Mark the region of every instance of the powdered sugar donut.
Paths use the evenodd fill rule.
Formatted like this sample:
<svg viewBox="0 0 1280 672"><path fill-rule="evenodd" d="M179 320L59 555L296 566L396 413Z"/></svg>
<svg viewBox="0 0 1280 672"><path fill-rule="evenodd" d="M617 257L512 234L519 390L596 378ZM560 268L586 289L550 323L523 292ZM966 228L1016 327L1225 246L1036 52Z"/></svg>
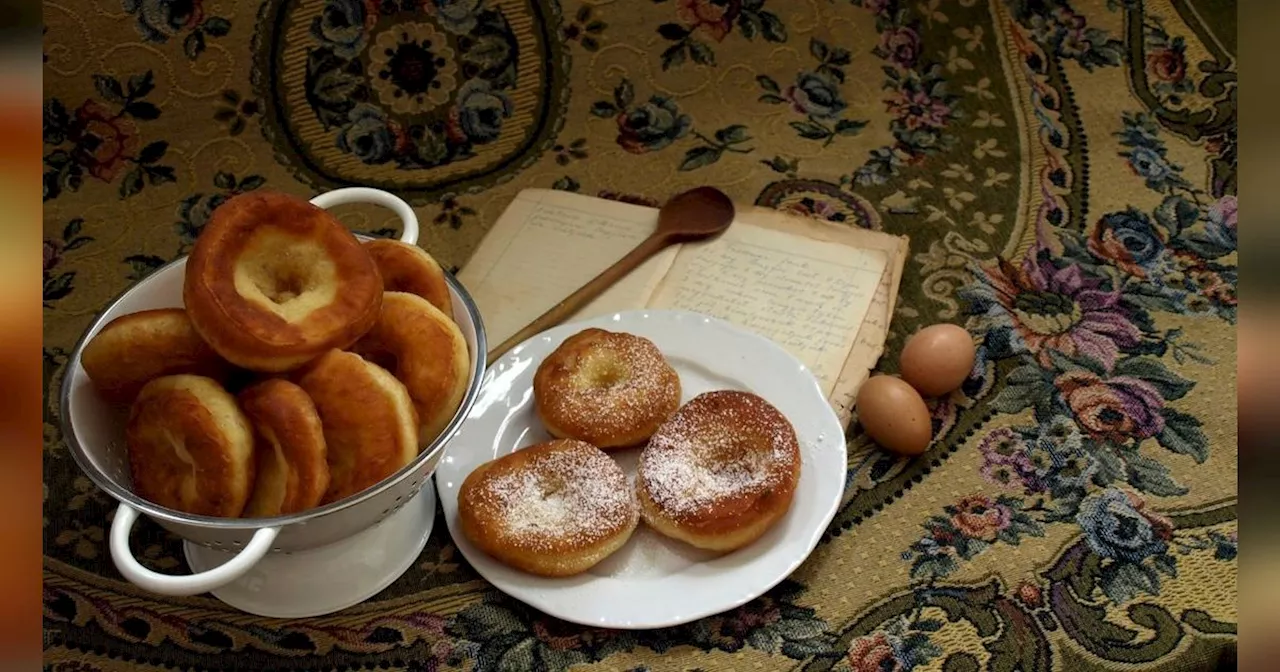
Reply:
<svg viewBox="0 0 1280 672"><path fill-rule="evenodd" d="M644 442L679 406L681 389L679 377L653 342L632 334L589 328L569 337L540 364L533 381L536 410L552 436L582 440L603 449L633 446Z"/></svg>
<svg viewBox="0 0 1280 672"><path fill-rule="evenodd" d="M795 429L779 411L761 397L747 392L722 390L700 394L681 408L654 433L639 460L636 483L643 521L662 534L708 550L728 551L743 547L758 538L788 511L800 476L801 462Z"/></svg>
<svg viewBox="0 0 1280 672"><path fill-rule="evenodd" d="M607 454L585 442L561 438L526 448L476 467L466 478L459 490L458 506L462 532L477 547L507 565L534 574L546 576L568 576L585 571L621 548L628 540L639 522L639 510L625 473Z"/></svg>

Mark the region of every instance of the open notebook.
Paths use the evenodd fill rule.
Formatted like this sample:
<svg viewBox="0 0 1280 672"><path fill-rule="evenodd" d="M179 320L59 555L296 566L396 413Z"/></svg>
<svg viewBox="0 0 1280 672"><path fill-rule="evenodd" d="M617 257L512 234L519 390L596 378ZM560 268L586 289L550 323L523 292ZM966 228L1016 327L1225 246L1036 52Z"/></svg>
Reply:
<svg viewBox="0 0 1280 672"><path fill-rule="evenodd" d="M807 365L823 387L842 422L847 423L853 398L882 352L907 251L906 238L790 215L767 208L738 206L734 224L715 240L676 245L657 255L575 315L578 320L633 309L684 309L718 317L772 339ZM483 318L490 344L502 342L634 248L656 228L658 209L554 190L528 188L517 195L458 276L475 300Z"/></svg>

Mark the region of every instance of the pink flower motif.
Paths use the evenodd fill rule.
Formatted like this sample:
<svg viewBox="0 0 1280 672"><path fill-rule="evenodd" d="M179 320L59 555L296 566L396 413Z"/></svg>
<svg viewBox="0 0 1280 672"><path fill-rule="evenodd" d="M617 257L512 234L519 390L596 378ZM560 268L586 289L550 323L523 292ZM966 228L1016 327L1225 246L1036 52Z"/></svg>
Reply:
<svg viewBox="0 0 1280 672"><path fill-rule="evenodd" d="M1114 363L1121 349L1138 345L1141 333L1121 304L1119 292L1101 289L1101 280L1086 275L1077 265L1057 269L1050 261L1028 257L1020 267L1001 259L997 266L984 268L985 283L998 307L992 309L1006 313L1015 331L1043 366L1051 364L1050 351L1056 351L1072 356L1079 354L1086 355L1109 367Z"/></svg>
<svg viewBox="0 0 1280 672"><path fill-rule="evenodd" d="M951 109L944 101L931 98L928 94L922 91L909 92L901 91L886 100L887 111L903 121L908 128L914 130L922 127L943 128L951 117Z"/></svg>
<svg viewBox="0 0 1280 672"><path fill-rule="evenodd" d="M906 27L898 27L887 30L882 33L879 47L884 53L886 58L892 62L904 68L909 68L914 65L918 57L921 45L918 33L913 29Z"/></svg>
<svg viewBox="0 0 1280 672"><path fill-rule="evenodd" d="M93 100L87 100L75 113L76 122L71 137L77 144L81 162L92 176L103 181L110 182L126 167L129 161L135 158L140 142L136 124L130 119L112 113L103 105Z"/></svg>
<svg viewBox="0 0 1280 672"><path fill-rule="evenodd" d="M1226 195L1210 206L1209 215L1210 219L1233 231L1237 229L1237 217L1238 203L1236 195Z"/></svg>
<svg viewBox="0 0 1280 672"><path fill-rule="evenodd" d="M1128 376L1111 377L1105 380L1090 371L1074 370L1062 374L1053 382L1082 426L1097 439L1122 445L1133 439L1144 439L1158 434L1164 429L1165 419L1160 413L1165 403L1159 392L1148 382Z"/></svg>
<svg viewBox="0 0 1280 672"><path fill-rule="evenodd" d="M1027 581L1023 581L1018 587L1016 592L1017 598L1027 606L1034 609L1042 605L1042 592L1039 586Z"/></svg>
<svg viewBox="0 0 1280 672"><path fill-rule="evenodd" d="M905 668L896 657L894 644L884 632L877 632L870 635L857 638L852 641L847 657L852 672L905 672Z"/></svg>
<svg viewBox="0 0 1280 672"><path fill-rule="evenodd" d="M741 12L742 6L741 0L680 0L677 4L677 14L682 22L690 25L690 30L701 29L714 40L721 41L732 31L733 23Z"/></svg>
<svg viewBox="0 0 1280 672"><path fill-rule="evenodd" d="M965 497L956 504L956 512L952 517L952 524L960 531L969 537L986 541L994 541L998 533L1008 528L1012 521L1013 513L1007 506L995 502L987 496L974 494Z"/></svg>

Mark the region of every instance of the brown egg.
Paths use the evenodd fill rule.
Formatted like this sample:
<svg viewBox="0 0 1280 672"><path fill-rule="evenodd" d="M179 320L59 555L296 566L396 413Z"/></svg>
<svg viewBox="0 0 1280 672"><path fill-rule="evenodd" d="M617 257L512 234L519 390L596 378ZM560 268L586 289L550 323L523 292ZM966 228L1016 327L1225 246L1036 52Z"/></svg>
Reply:
<svg viewBox="0 0 1280 672"><path fill-rule="evenodd" d="M973 368L976 352L972 338L964 328L953 324L936 324L921 330L908 340L900 355L900 373L903 379L926 397L939 397L947 395L961 386Z"/></svg>
<svg viewBox="0 0 1280 672"><path fill-rule="evenodd" d="M856 406L859 422L868 435L883 448L904 455L913 456L922 453L930 444L932 437L932 428L930 414L925 402L916 390L900 379L885 375L876 375L864 382L858 391Z"/></svg>

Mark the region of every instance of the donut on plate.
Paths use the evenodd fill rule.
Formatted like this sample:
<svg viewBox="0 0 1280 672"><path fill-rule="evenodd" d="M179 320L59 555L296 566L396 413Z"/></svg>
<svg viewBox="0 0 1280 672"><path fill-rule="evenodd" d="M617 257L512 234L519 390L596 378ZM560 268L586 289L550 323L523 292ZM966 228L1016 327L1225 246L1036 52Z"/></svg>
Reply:
<svg viewBox="0 0 1280 672"><path fill-rule="evenodd" d="M255 475L253 429L234 399L218 382L206 377L180 374L156 378L145 385L132 404L125 435L134 492L142 498L162 506L191 514L219 517L237 517L241 515L253 487Z"/></svg>
<svg viewBox="0 0 1280 672"><path fill-rule="evenodd" d="M724 390L700 394L678 410L652 437L641 454L637 468L636 487L644 521L658 532L700 548L723 552L738 549L757 539L785 514L789 508L800 476L801 462L797 439L792 425L775 407L753 393Z"/></svg>
<svg viewBox="0 0 1280 672"><path fill-rule="evenodd" d="M399 241L387 239L378 239L363 243L380 271L385 292L407 292L424 298L452 320L452 297L443 270L435 259L420 247Z"/></svg>
<svg viewBox="0 0 1280 672"><path fill-rule="evenodd" d="M181 373L206 376L222 381L231 373L233 367L213 350L196 332L185 310L181 308L164 308L137 312L114 318L86 344L81 354L81 364L94 386L104 398L114 402L129 403L146 383L157 377Z"/></svg>
<svg viewBox="0 0 1280 672"><path fill-rule="evenodd" d="M411 462L418 454L417 417L405 386L387 371L353 353L332 349L320 357L302 373L297 382L313 401L321 421L327 452L330 482L320 504L327 504L360 492L390 476Z"/></svg>
<svg viewBox="0 0 1280 672"><path fill-rule="evenodd" d="M256 191L233 197L217 208L193 247L186 268L183 291L184 304L197 331L212 348L232 363L254 371L279 372L295 369L331 349L348 347L371 327L377 317L382 297L382 281L370 255L354 236L330 214L306 201L285 194Z"/></svg>
<svg viewBox="0 0 1280 672"><path fill-rule="evenodd" d="M520 570L541 576L567 576L583 572L624 546L639 523L639 513L628 479L616 462L601 450L582 441L562 439L530 446L479 466L467 476L459 490L458 508L462 532L469 541L499 561Z"/></svg>
<svg viewBox="0 0 1280 672"><path fill-rule="evenodd" d="M468 385L471 360L467 343L456 324L421 296L403 292L388 292L384 295L380 316L370 331L352 347L352 351L392 372L405 386L413 402L419 421L419 440L422 448L431 443L451 420L459 408Z"/></svg>
<svg viewBox="0 0 1280 672"><path fill-rule="evenodd" d="M571 336L545 358L536 371L533 386L536 409L548 431L555 437L579 439L603 449L633 446L643 442L679 407L681 388L678 375L652 341L632 334L589 328Z"/></svg>
<svg viewBox="0 0 1280 672"><path fill-rule="evenodd" d="M243 517L270 517L300 512L317 506L328 489L330 478L322 424L313 401L301 387L284 379L267 379L241 392L238 397L242 409L254 429L256 444L255 450L256 474L254 489L244 512Z"/></svg>

